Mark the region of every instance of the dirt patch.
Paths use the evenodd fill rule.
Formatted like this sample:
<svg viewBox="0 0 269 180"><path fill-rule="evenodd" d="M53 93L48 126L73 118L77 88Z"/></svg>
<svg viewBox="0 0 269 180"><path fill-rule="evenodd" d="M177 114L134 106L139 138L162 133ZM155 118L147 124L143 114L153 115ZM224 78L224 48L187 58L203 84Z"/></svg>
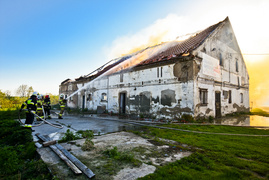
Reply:
<svg viewBox="0 0 269 180"><path fill-rule="evenodd" d="M146 139L129 132L118 132L99 136L95 136L93 140L94 144L94 148L89 151L80 150L84 143L85 139L76 140L71 142L61 144L64 148L68 150L96 174L95 179L117 179L132 180L155 172L157 166L164 165L190 155L192 153L179 148L176 144L175 146L171 145L171 141L168 146L164 141L159 140L157 141L150 139ZM58 158L48 153L54 153L47 149L49 148L40 148L39 150L42 158L47 163L53 165L51 170L57 172L57 177L60 179L87 179L86 176L77 176L71 175L62 169L67 169L68 166L64 167ZM59 164L58 171L54 164ZM65 173L58 172L60 171Z"/></svg>

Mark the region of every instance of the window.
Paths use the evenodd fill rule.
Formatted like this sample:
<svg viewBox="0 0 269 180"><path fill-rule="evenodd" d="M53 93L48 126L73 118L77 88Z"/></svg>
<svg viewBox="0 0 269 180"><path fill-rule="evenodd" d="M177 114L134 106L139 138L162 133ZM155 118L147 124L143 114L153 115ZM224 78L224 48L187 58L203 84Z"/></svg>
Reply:
<svg viewBox="0 0 269 180"><path fill-rule="evenodd" d="M200 89L200 104L206 106L208 101L208 93L207 89Z"/></svg>
<svg viewBox="0 0 269 180"><path fill-rule="evenodd" d="M239 72L238 65L238 60L236 58L236 72Z"/></svg>
<svg viewBox="0 0 269 180"><path fill-rule="evenodd" d="M221 66L223 66L223 60L221 52L219 55L219 61L220 59L219 64Z"/></svg>
<svg viewBox="0 0 269 180"><path fill-rule="evenodd" d="M92 99L92 94L88 94L87 101L91 101Z"/></svg>
<svg viewBox="0 0 269 180"><path fill-rule="evenodd" d="M120 76L120 82L123 82L123 73L121 73Z"/></svg>
<svg viewBox="0 0 269 180"><path fill-rule="evenodd" d="M228 99L228 91L223 91L223 93L224 99Z"/></svg>
<svg viewBox="0 0 269 180"><path fill-rule="evenodd" d="M240 99L241 101L239 102L243 103L243 93L240 93Z"/></svg>
<svg viewBox="0 0 269 180"><path fill-rule="evenodd" d="M68 90L71 91L72 91L72 84L68 85Z"/></svg>
<svg viewBox="0 0 269 180"><path fill-rule="evenodd" d="M233 91L229 90L229 103L232 103L232 92Z"/></svg>
<svg viewBox="0 0 269 180"><path fill-rule="evenodd" d="M162 77L162 75L163 67L158 67L157 70L157 75L158 79L160 77Z"/></svg>
<svg viewBox="0 0 269 180"><path fill-rule="evenodd" d="M102 93L101 101L107 101L107 94L106 93Z"/></svg>
<svg viewBox="0 0 269 180"><path fill-rule="evenodd" d="M67 97L67 95L65 95L65 100Z"/></svg>

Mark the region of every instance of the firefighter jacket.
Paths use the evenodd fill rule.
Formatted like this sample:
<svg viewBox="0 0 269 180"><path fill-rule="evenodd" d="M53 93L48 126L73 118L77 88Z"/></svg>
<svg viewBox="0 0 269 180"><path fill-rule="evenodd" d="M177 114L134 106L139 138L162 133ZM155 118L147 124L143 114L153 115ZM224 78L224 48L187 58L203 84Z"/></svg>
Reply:
<svg viewBox="0 0 269 180"><path fill-rule="evenodd" d="M38 111L42 110L42 101L43 100L39 99L37 101L37 109Z"/></svg>
<svg viewBox="0 0 269 180"><path fill-rule="evenodd" d="M67 103L66 99L60 99L59 102L60 107L63 108L66 106L66 101Z"/></svg>
<svg viewBox="0 0 269 180"><path fill-rule="evenodd" d="M47 109L51 109L51 104L50 106L51 101L50 103L50 98L45 98L44 101L43 106Z"/></svg>
<svg viewBox="0 0 269 180"><path fill-rule="evenodd" d="M36 96L32 96L24 102L21 107L22 110L25 106L27 108L29 112L32 111L36 111L37 107L37 100Z"/></svg>

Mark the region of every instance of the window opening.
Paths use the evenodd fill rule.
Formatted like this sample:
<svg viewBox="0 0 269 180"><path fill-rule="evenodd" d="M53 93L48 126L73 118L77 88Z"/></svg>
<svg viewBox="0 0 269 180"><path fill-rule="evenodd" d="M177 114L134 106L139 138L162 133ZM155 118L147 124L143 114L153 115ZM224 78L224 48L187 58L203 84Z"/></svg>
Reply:
<svg viewBox="0 0 269 180"><path fill-rule="evenodd" d="M106 93L102 93L101 101L107 101L107 94Z"/></svg>
<svg viewBox="0 0 269 180"><path fill-rule="evenodd" d="M206 106L208 102L208 93L207 89L200 89L200 101L201 105L202 105Z"/></svg>
<svg viewBox="0 0 269 180"><path fill-rule="evenodd" d="M223 62L222 55L220 52L219 57L219 61L220 59L219 65L222 66L223 66Z"/></svg>
<svg viewBox="0 0 269 180"><path fill-rule="evenodd" d="M88 94L87 101L91 101L92 99L92 94Z"/></svg>
<svg viewBox="0 0 269 180"><path fill-rule="evenodd" d="M229 90L229 103L232 103L232 92L233 91Z"/></svg>
<svg viewBox="0 0 269 180"><path fill-rule="evenodd" d="M238 65L238 60L236 60L236 72L239 72Z"/></svg>
<svg viewBox="0 0 269 180"><path fill-rule="evenodd" d="M120 82L123 82L123 73L121 73L120 76Z"/></svg>

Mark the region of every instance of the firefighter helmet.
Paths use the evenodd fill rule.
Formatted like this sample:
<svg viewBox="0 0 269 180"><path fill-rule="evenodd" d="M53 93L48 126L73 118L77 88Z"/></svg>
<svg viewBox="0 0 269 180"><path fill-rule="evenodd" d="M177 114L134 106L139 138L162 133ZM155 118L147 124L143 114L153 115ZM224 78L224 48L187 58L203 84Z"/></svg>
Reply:
<svg viewBox="0 0 269 180"><path fill-rule="evenodd" d="M38 93L37 92L33 92L32 96L37 96Z"/></svg>
<svg viewBox="0 0 269 180"><path fill-rule="evenodd" d="M46 99L50 98L49 95L46 95L45 97Z"/></svg>
<svg viewBox="0 0 269 180"><path fill-rule="evenodd" d="M63 99L64 98L64 94L60 94L60 98Z"/></svg>

